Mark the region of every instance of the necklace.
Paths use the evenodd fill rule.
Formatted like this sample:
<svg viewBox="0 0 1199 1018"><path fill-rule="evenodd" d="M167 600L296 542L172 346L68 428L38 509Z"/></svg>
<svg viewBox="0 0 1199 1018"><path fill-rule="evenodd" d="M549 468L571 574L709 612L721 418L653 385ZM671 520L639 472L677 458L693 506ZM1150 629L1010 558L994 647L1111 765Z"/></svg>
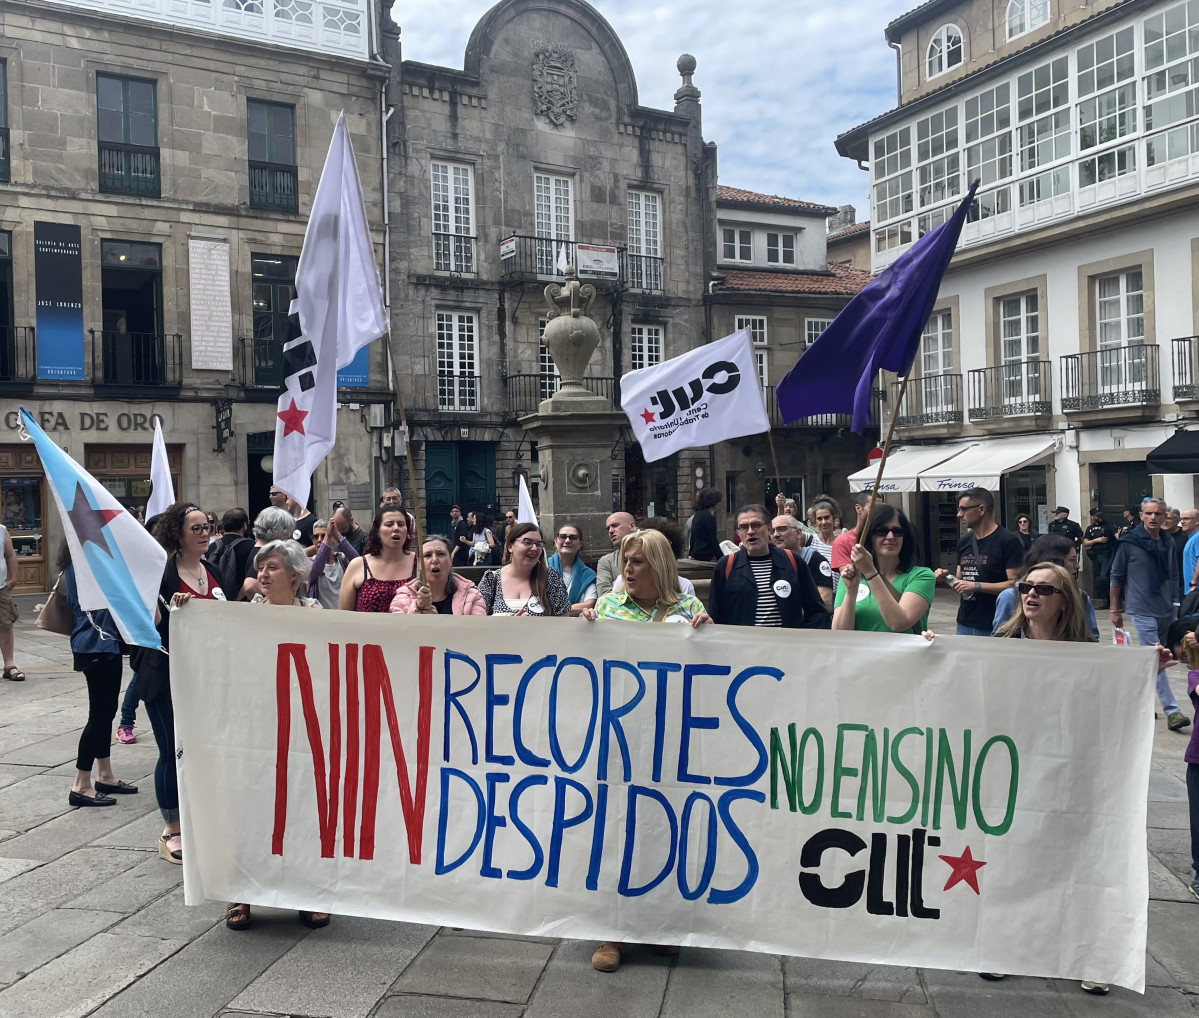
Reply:
<svg viewBox="0 0 1199 1018"><path fill-rule="evenodd" d="M207 571L201 562L199 572L195 577L194 589L203 595L207 582ZM180 573L191 586L193 578L189 573L185 573L177 560L177 566Z"/></svg>

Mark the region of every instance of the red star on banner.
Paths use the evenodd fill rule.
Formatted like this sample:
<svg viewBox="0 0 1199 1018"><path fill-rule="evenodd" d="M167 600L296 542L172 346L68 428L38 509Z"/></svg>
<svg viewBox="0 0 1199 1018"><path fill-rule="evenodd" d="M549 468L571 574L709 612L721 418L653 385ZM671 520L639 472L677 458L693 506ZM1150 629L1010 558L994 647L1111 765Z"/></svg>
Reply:
<svg viewBox="0 0 1199 1018"><path fill-rule="evenodd" d="M655 414L646 408L641 415L647 425L654 422Z"/></svg>
<svg viewBox="0 0 1199 1018"><path fill-rule="evenodd" d="M288 409L277 413L277 417L283 421L285 428L283 438L294 432L306 434L303 425L304 420L308 414L308 411L299 409L292 398Z"/></svg>
<svg viewBox="0 0 1199 1018"><path fill-rule="evenodd" d="M970 886L976 895L980 894L978 882L977 871L987 863L981 860L976 860L972 857L971 848L967 845L962 854L958 857L943 855L938 856L950 866L952 871L943 890L948 890L958 883L963 881Z"/></svg>

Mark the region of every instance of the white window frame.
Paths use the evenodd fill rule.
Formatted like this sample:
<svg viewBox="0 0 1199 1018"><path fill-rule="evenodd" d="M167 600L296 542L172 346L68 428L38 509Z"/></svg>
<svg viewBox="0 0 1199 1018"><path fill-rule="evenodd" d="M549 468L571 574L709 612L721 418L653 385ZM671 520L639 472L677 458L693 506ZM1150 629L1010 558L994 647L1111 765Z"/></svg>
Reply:
<svg viewBox="0 0 1199 1018"><path fill-rule="evenodd" d="M832 323L833 319L825 319L809 318L805 320L805 348L812 345L819 337Z"/></svg>
<svg viewBox="0 0 1199 1018"><path fill-rule="evenodd" d="M997 298L1000 325L1001 389L1004 405L1022 404L1041 400L1040 352L1041 348L1041 318L1038 292L1033 291L1026 293Z"/></svg>
<svg viewBox="0 0 1199 1018"><path fill-rule="evenodd" d="M631 189L627 193L627 255L634 256L627 264L627 274L630 288L645 290L662 290L661 195L656 192Z"/></svg>
<svg viewBox="0 0 1199 1018"><path fill-rule="evenodd" d="M573 250L575 216L574 207L574 177L539 171L534 172L534 224L537 274L543 276L560 276L563 259L568 264L574 261Z"/></svg>
<svg viewBox="0 0 1199 1018"><path fill-rule="evenodd" d="M664 358L664 327L660 325L640 324L630 325L629 345L630 371L659 364Z"/></svg>
<svg viewBox="0 0 1199 1018"><path fill-rule="evenodd" d="M479 412L479 378L478 315L472 312L445 310L435 312L437 348L438 406L439 411Z"/></svg>
<svg viewBox="0 0 1199 1018"><path fill-rule="evenodd" d="M769 388L769 377L768 350L763 349L754 351L755 359L755 365L760 385L763 390Z"/></svg>
<svg viewBox="0 0 1199 1018"><path fill-rule="evenodd" d="M1106 90L1122 82L1135 80L1137 51L1134 28L1130 25L1081 47L1076 52L1075 57L1077 69L1076 80L1077 94L1080 99ZM1107 53L1107 43L1111 44L1111 53Z"/></svg>
<svg viewBox="0 0 1199 1018"><path fill-rule="evenodd" d="M475 273L474 229L475 219L473 165L440 160L433 160L430 165L430 195L435 271ZM469 243L456 242L457 237L470 238Z"/></svg>
<svg viewBox="0 0 1199 1018"><path fill-rule="evenodd" d="M1137 83L1133 81L1085 98L1077 105L1077 120L1079 127L1079 137L1078 148L1081 153L1136 134L1138 122Z"/></svg>
<svg viewBox="0 0 1199 1018"><path fill-rule="evenodd" d="M561 383L560 373L544 341L544 334L548 321L546 317L540 317L538 323L539 357L539 384L540 400L550 399L559 391Z"/></svg>
<svg viewBox="0 0 1199 1018"><path fill-rule="evenodd" d="M1010 0L1006 12L1006 39L1011 40L1028 33L1049 22L1049 0Z"/></svg>
<svg viewBox="0 0 1199 1018"><path fill-rule="evenodd" d="M729 262L753 262L753 230L737 227L722 227L722 261Z"/></svg>
<svg viewBox="0 0 1199 1018"><path fill-rule="evenodd" d="M1101 392L1117 392L1129 386L1142 386L1147 382L1148 367L1145 349L1145 300L1143 268L1139 266L1095 277L1095 299L1096 347L1100 354L1099 382ZM1140 347L1139 351L1125 352L1130 347Z"/></svg>
<svg viewBox="0 0 1199 1018"><path fill-rule="evenodd" d="M771 232L766 233L766 254L768 263L773 264L796 265L796 238L794 233Z"/></svg>
<svg viewBox="0 0 1199 1018"><path fill-rule="evenodd" d="M926 51L926 77L930 79L938 77L964 62L964 38L960 29L954 23L947 23L939 28L930 41Z"/></svg>
<svg viewBox="0 0 1199 1018"><path fill-rule="evenodd" d="M1016 82L1016 113L1018 121L1022 123L1043 115L1053 110L1068 107L1070 90L1069 57L1059 56L1018 76Z"/></svg>
<svg viewBox="0 0 1199 1018"><path fill-rule="evenodd" d="M766 316L735 316L735 332L744 329L749 329L753 346L765 346L768 341L768 321Z"/></svg>
<svg viewBox="0 0 1199 1018"><path fill-rule="evenodd" d="M921 338L920 345L922 408L923 414L959 411L952 377L955 373L953 310L947 308L934 311L930 316Z"/></svg>

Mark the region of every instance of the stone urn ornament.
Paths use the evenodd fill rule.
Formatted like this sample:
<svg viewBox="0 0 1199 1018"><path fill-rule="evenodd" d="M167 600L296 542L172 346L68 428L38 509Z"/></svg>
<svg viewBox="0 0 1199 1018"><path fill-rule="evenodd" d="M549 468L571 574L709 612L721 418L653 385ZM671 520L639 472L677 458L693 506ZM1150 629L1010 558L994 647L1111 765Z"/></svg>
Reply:
<svg viewBox="0 0 1199 1018"><path fill-rule="evenodd" d="M608 409L610 405L604 397L593 394L584 385L582 380L590 360L600 341L599 326L586 314L597 293L594 285L580 283L574 266L568 265L565 270L565 280L563 284L552 283L545 287L544 295L550 314L544 331L543 340L561 377L561 387L553 398L541 403L541 412L561 412L568 409Z"/></svg>

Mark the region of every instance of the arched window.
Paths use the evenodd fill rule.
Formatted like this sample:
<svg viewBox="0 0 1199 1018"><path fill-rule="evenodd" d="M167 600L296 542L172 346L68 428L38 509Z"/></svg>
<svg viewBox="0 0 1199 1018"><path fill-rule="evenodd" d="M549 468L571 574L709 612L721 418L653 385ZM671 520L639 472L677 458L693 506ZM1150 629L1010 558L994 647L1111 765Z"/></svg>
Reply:
<svg viewBox="0 0 1199 1018"><path fill-rule="evenodd" d="M963 62L963 42L961 32L955 25L947 24L938 29L928 47L927 54L927 77L932 78Z"/></svg>
<svg viewBox="0 0 1199 1018"><path fill-rule="evenodd" d="M1010 0L1007 7L1006 24L1006 33L1009 40L1033 30L1046 23L1049 17L1049 0Z"/></svg>

